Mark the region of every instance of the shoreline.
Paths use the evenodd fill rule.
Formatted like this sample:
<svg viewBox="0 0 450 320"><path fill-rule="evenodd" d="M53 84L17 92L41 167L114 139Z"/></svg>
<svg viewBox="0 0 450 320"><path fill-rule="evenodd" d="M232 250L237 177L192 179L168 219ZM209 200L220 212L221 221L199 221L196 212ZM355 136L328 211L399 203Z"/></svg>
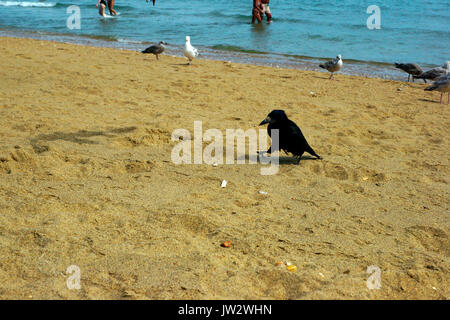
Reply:
<svg viewBox="0 0 450 320"><path fill-rule="evenodd" d="M200 51L200 59L205 58L209 60L247 64L308 71L327 72L318 67L319 64L325 62L335 57L324 58L298 56L286 54L265 53L251 52L244 49L234 48L237 50L222 50L212 47L196 46ZM18 38L42 40L99 47L103 47L131 51L141 51L154 42L129 40L118 38L107 38L99 36L93 36L69 34L53 34L36 31L10 30L0 29L0 37L11 37ZM390 80L402 81L407 78L407 74L399 70L394 67L394 62L391 64L383 62L351 60L344 60L344 67L340 72L341 74ZM182 57L183 45L178 45L168 44L165 53L177 57ZM425 68L434 66L424 66Z"/></svg>
<svg viewBox="0 0 450 320"><path fill-rule="evenodd" d="M31 39L0 37L0 222L0 298L5 299L414 299L449 299L450 245L449 138L450 108L440 104L438 92L424 92L425 84L335 74L335 81L325 73L197 59L188 67L185 59L163 55L159 59L136 52ZM291 164L291 158L282 154L278 174L262 177L260 165L175 165L170 156L177 142L170 138L175 129L184 128L192 132L194 121L202 121L203 129L255 129L272 109L284 109L289 118L297 123L311 146L324 160L308 160L306 155L299 165ZM73 264L81 269L81 290L68 290L68 269ZM381 271L381 290L371 290L367 285L369 266L377 266ZM297 267L297 273L279 266L278 261L290 262ZM220 246L227 241L232 241L230 248ZM226 188L220 188L223 180L228 181Z"/></svg>

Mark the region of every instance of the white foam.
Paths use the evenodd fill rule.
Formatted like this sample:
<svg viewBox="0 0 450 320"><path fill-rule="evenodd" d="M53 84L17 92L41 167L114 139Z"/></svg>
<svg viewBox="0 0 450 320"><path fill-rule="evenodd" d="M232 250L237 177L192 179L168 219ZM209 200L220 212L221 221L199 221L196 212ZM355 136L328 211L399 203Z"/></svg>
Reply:
<svg viewBox="0 0 450 320"><path fill-rule="evenodd" d="M116 41L123 43L137 44L141 44L143 43L142 41L132 40L124 39L120 38Z"/></svg>
<svg viewBox="0 0 450 320"><path fill-rule="evenodd" d="M56 6L57 3L51 3L37 2L17 1L0 1L0 6L11 6L30 7L52 7Z"/></svg>
<svg viewBox="0 0 450 320"><path fill-rule="evenodd" d="M113 16L112 16L108 14L105 15L107 16L102 16L102 18L117 18L120 14L118 11L117 14Z"/></svg>

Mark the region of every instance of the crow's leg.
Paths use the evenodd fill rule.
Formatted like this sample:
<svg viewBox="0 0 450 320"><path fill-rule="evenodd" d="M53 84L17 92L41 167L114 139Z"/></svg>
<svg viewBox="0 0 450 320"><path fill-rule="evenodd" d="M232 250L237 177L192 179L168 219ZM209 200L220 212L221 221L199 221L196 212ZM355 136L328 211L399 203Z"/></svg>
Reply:
<svg viewBox="0 0 450 320"><path fill-rule="evenodd" d="M440 102L441 105L442 103L443 97L443 93L441 93Z"/></svg>
<svg viewBox="0 0 450 320"><path fill-rule="evenodd" d="M424 79L424 83L427 83L426 79L424 77L423 81Z"/></svg>
<svg viewBox="0 0 450 320"><path fill-rule="evenodd" d="M410 82L410 79L411 75L409 73L408 77L408 81L406 82ZM413 81L414 83L414 78Z"/></svg>
<svg viewBox="0 0 450 320"><path fill-rule="evenodd" d="M156 59L159 60L158 55L157 53L156 55Z"/></svg>
<svg viewBox="0 0 450 320"><path fill-rule="evenodd" d="M331 79L329 80L333 79L333 73L331 73L331 75L329 79Z"/></svg>

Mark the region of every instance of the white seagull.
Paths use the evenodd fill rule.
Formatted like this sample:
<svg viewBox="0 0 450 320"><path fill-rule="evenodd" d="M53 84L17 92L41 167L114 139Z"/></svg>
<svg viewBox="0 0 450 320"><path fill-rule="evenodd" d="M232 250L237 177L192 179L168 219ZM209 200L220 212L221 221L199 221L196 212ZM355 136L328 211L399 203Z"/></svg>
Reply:
<svg viewBox="0 0 450 320"><path fill-rule="evenodd" d="M190 65L193 59L199 55L198 50L191 45L190 40L190 36L186 36L186 41L184 51L184 56L188 58L189 62L188 64Z"/></svg>
<svg viewBox="0 0 450 320"><path fill-rule="evenodd" d="M332 73L331 74L330 79L334 78L333 77L333 74L341 69L343 65L343 63L341 55L340 54L335 58L337 59L334 59L325 63L326 64L320 64L319 66L324 69L325 69Z"/></svg>

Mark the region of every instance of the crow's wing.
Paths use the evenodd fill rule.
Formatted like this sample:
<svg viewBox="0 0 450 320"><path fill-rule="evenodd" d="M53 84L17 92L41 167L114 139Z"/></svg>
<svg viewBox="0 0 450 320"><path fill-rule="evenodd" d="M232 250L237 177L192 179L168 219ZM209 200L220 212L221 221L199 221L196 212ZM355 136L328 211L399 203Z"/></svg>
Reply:
<svg viewBox="0 0 450 320"><path fill-rule="evenodd" d="M293 121L289 120L287 122L286 129L284 130L286 133L283 132L283 139L285 135L286 137L288 145L288 146L295 149L301 146L305 146L308 145L308 144L301 130Z"/></svg>

